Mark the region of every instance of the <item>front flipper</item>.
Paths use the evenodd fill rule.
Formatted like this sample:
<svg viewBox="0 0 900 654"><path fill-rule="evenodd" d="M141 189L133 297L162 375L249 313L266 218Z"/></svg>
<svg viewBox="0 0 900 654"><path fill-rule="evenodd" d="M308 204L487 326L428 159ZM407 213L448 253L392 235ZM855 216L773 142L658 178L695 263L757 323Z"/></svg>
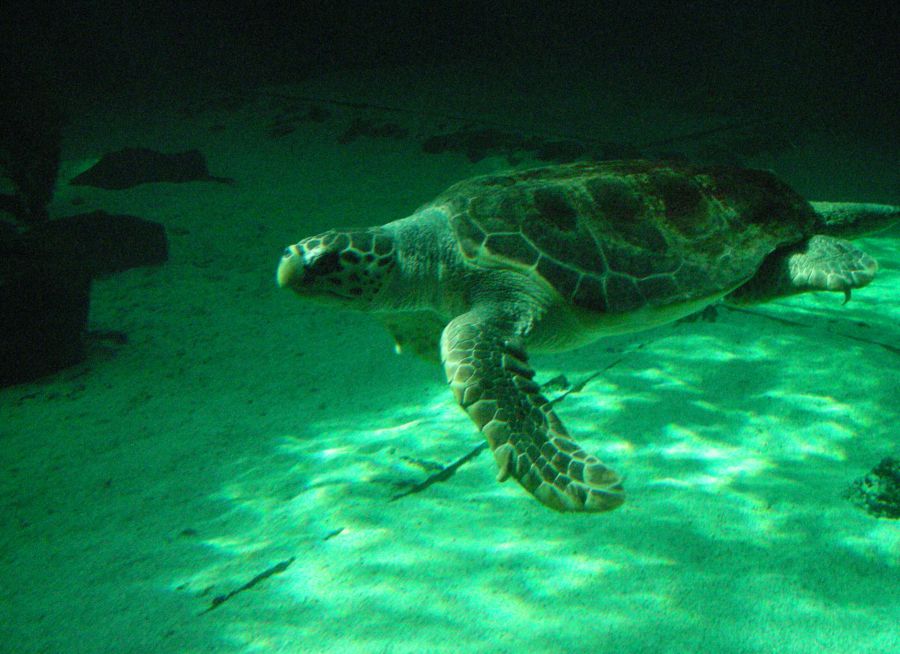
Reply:
<svg viewBox="0 0 900 654"><path fill-rule="evenodd" d="M878 268L875 260L848 241L828 236L817 235L800 244L784 250L776 250L767 257L754 277L726 297L726 301L738 304L754 303L811 291L835 291L844 293L845 302L850 299L851 290L865 286L874 278Z"/></svg>
<svg viewBox="0 0 900 654"><path fill-rule="evenodd" d="M477 308L456 318L447 325L441 339L441 352L447 378L457 400L487 439L499 468L498 480L502 481L511 476L544 504L559 511L606 511L617 507L625 501L620 477L595 457L588 454L571 439L548 401L540 392L513 321L504 319L495 312Z"/></svg>
<svg viewBox="0 0 900 654"><path fill-rule="evenodd" d="M431 362L437 363L439 355L439 340L446 321L433 312L429 311L412 311L408 312L391 312L377 316L392 336L395 342L395 349L397 353L410 353Z"/></svg>

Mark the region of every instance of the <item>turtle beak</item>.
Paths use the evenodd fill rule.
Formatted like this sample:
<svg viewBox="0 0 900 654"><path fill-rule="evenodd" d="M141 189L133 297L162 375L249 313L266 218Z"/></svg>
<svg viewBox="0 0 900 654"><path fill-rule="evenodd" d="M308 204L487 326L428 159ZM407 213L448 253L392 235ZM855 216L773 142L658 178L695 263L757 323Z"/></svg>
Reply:
<svg viewBox="0 0 900 654"><path fill-rule="evenodd" d="M305 273L305 267L303 257L294 245L285 249L277 270L276 277L278 286L282 288L289 287L294 287L300 285L303 281Z"/></svg>

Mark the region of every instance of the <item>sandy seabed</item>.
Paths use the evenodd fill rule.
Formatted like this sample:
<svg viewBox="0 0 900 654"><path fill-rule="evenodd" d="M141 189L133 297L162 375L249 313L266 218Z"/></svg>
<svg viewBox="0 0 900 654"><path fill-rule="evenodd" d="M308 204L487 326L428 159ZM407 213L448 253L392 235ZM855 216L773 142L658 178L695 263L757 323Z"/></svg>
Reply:
<svg viewBox="0 0 900 654"><path fill-rule="evenodd" d="M473 163L460 153L424 154L421 138L462 123L436 114L577 131L591 124L575 95L560 103L550 85L525 99L514 89L467 78L462 72L369 71L231 97L208 95L177 106L107 107L72 117L53 212L58 216L97 208L161 221L169 233L172 260L162 267L129 271L94 283L90 328L126 332L125 346L94 339L87 362L45 380L0 391L0 580L0 651L13 653L262 652L466 652L879 653L900 651L900 524L867 515L841 497L848 485L897 448L900 260L896 229L859 241L883 266L878 278L844 307L837 295L802 296L741 312L719 310L717 320L682 323L605 340L571 353L533 357L541 382L563 373L573 382L615 364L560 405L560 415L580 442L626 475L629 502L609 515L559 515L540 506L514 483L498 484L490 454L480 454L448 480L392 503L389 498L472 450L480 439L450 396L438 367L393 353L389 336L367 316L319 309L275 288L274 270L284 245L329 227L378 224L406 215L458 179L510 166L501 156ZM813 199L897 201L896 152L812 131L798 146L747 162L777 171ZM237 186L205 183L145 185L121 192L69 186L65 182L109 151L130 146L203 151L214 174L236 178ZM642 141L703 126L707 116L678 114L650 104L643 115L628 114L610 97L601 138ZM342 145L339 138L353 118L396 122L410 132L406 139L360 137ZM361 101L406 108L411 114L329 105L326 121L303 120L311 97Z"/></svg>

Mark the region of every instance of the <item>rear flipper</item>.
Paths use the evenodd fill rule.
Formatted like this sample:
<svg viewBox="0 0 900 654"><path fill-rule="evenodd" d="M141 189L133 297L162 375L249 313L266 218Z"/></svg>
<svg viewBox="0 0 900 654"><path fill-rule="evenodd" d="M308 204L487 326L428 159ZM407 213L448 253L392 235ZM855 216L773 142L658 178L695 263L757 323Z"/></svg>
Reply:
<svg viewBox="0 0 900 654"><path fill-rule="evenodd" d="M811 201L810 204L819 216L822 222L821 232L832 236L846 238L855 238L876 233L900 222L900 206L867 203Z"/></svg>
<svg viewBox="0 0 900 654"><path fill-rule="evenodd" d="M726 297L726 302L737 304L747 304L766 301L805 292L822 291L843 292L846 301L850 300L851 290L865 286L874 279L878 266L874 259L848 241L828 236L816 235L804 242L785 249L777 250L770 254L753 277Z"/></svg>

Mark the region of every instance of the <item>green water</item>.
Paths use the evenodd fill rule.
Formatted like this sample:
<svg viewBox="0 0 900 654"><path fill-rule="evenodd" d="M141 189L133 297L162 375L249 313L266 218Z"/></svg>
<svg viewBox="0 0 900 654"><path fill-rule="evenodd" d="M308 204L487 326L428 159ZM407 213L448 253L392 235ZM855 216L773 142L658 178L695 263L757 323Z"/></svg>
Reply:
<svg viewBox="0 0 900 654"><path fill-rule="evenodd" d="M577 442L625 476L626 504L607 515L562 515L541 506L514 482L498 483L495 463L434 364L395 354L390 336L368 316L309 306L274 285L275 268L284 245L334 226L361 227L403 217L461 178L540 163L550 154L677 156L770 169L810 199L900 203L900 166L884 35L862 50L838 37L864 20L831 4L804 22L767 2L757 7L759 22L744 8L687 14L640 2L692 37L681 51L624 19L608 12L603 35L614 42L595 63L549 46L561 33L523 19L513 33L547 37L505 42L538 54L518 61L473 40L476 59L404 54L388 33L386 50L366 49L385 17L369 14L366 29L341 28L273 64L271 80L254 75L285 34L275 11L259 26L247 14L160 13L156 20L181 23L184 32L145 44L129 37L143 8L67 69L72 98L51 214L57 217L98 209L156 220L167 227L171 260L94 281L89 330L125 332L126 344L90 337L87 361L49 377L0 391L0 653L211 652L381 653L468 652L524 654L562 652L880 653L900 650L900 525L869 515L844 497L847 488L885 457L899 454L900 226L855 242L880 262L878 277L843 306L839 294L804 295L739 311L722 307L701 319L602 340L572 352L531 357L541 384L562 375L579 389L558 402L557 411ZM236 178L238 184L147 184L116 192L66 183L105 153L125 147L203 151L213 175ZM213 58L256 44L240 85ZM423 19L414 47L448 46L441 29ZM466 32L488 34L503 22L493 13ZM84 21L105 13L62 14L84 39ZM189 67L190 33L210 61ZM78 85L93 61L106 84ZM299 74L300 53L324 53ZM137 59L101 56L138 47ZM339 52L354 36L357 54ZM887 34L892 23L871 11Z"/></svg>

